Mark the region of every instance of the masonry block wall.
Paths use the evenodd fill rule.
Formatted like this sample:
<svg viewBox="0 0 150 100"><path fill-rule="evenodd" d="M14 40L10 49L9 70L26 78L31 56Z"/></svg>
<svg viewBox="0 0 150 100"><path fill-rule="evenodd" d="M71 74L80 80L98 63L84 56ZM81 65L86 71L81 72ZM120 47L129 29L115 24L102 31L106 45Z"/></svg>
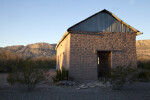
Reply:
<svg viewBox="0 0 150 100"><path fill-rule="evenodd" d="M70 79L81 80L86 80L84 79L93 80L97 80L98 76L98 70L100 74L100 72L104 71L103 68L105 69L105 68L109 67L114 68L118 66L129 66L134 68L137 67L136 60L136 35L138 35L142 34L141 32L124 22L111 12L110 12L105 9L97 13L68 28L67 30L61 39L58 43L56 47L57 53L57 69L62 69L62 66L69 70L69 77ZM109 55L105 55L106 51L108 51ZM98 62L98 58L99 60L99 65ZM109 66L106 65L109 64ZM106 60L109 59L108 61Z"/></svg>
<svg viewBox="0 0 150 100"><path fill-rule="evenodd" d="M56 60L57 58L56 63L56 69L62 69L62 66L67 69L69 69L70 63L70 34L68 34L64 40L60 43L58 48L57 49L57 53Z"/></svg>
<svg viewBox="0 0 150 100"><path fill-rule="evenodd" d="M112 59L111 67L114 68L118 66L127 66L136 67L136 33L104 33L96 34L74 33L69 34L70 38L70 49L67 50L71 52L67 55L70 55L70 59L68 67L69 69L69 77L70 77L76 80L88 79L97 80L97 51L111 51L111 61ZM60 48L62 49L64 48L60 46L58 52L62 51L60 49Z"/></svg>

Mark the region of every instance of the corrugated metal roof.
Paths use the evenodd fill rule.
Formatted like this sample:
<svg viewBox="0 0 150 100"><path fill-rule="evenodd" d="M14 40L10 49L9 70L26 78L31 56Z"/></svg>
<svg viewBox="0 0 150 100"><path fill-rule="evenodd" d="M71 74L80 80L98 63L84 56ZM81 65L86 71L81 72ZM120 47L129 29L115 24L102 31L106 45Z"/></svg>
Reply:
<svg viewBox="0 0 150 100"><path fill-rule="evenodd" d="M139 31L138 30L129 25L117 17L117 16L110 12L111 12L105 9L85 19L86 19L70 27L70 28L69 27L59 42L58 42L58 44L56 45L56 50L60 43L65 39L66 36L69 34L69 32L74 31L74 30L71 30L73 28L79 25L82 23L86 22L86 21L99 14L99 13L103 13L103 12L108 14L117 20L118 21L123 24L122 25L124 25L129 28L127 30L129 31L130 28L132 31L130 31L132 34L133 32L136 33L137 35L143 34ZM95 33L98 33L98 32L95 32ZM113 26L114 27L114 26L116 27L115 25ZM79 30L78 32L80 32ZM124 27L124 26L123 26ZM126 31L125 31L126 32ZM90 32L91 33L91 32Z"/></svg>
<svg viewBox="0 0 150 100"><path fill-rule="evenodd" d="M123 32L136 32L137 35L143 34L141 32L129 25L120 19L115 15L109 11L108 11L105 9L93 15L78 23L74 25L67 29L69 30L67 31L80 30L81 27L81 31L82 29L84 30L85 28L87 32L89 28L90 31L90 27L93 25L89 25L94 23L97 24L103 24L98 26L102 26L98 28L99 32L107 31L105 32L107 32L111 30L113 32L120 32L118 31ZM116 22L113 22L111 23L112 19L111 20L109 16L108 16L109 18L105 19L110 21L104 21L106 16L105 13L106 13L112 17L117 20L119 23ZM103 30L102 27L103 29L106 25L106 24L113 24L112 27L111 26L109 30L109 26L107 29ZM93 17L98 17L94 19L96 20L93 20L88 23L87 23L89 20L95 18ZM103 16L98 14L101 14L104 13ZM85 25L81 25L84 23L85 23ZM125 26L128 28L123 27ZM97 22L95 21L98 20ZM77 27L78 25L79 27ZM97 16L98 15L100 16ZM102 18L99 18L100 17ZM121 24L122 23L121 25L120 22Z"/></svg>

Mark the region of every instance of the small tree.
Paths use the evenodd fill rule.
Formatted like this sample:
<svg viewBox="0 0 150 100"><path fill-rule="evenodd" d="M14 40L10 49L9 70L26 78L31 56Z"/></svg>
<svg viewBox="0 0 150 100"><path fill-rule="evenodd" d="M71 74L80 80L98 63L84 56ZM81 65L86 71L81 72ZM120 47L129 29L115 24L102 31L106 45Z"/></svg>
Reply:
<svg viewBox="0 0 150 100"><path fill-rule="evenodd" d="M30 59L28 59L20 63L15 66L14 66L12 71L9 75L7 79L8 83L10 83L12 85L17 84L21 84L26 86L29 91L30 91L37 86L37 84L43 81L44 79L45 81L45 74L48 70L48 68L43 65L45 64L41 62L43 61L34 61Z"/></svg>

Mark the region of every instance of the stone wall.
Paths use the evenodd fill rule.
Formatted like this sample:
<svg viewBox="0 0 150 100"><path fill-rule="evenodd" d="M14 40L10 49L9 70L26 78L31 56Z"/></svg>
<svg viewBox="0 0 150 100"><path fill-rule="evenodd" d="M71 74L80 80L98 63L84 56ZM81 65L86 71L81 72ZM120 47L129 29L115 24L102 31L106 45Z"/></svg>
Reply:
<svg viewBox="0 0 150 100"><path fill-rule="evenodd" d="M61 69L62 67L62 66L67 69L69 68L70 64L70 34L68 34L64 40L60 43L57 49L57 53L56 56L57 54L56 59L56 69Z"/></svg>
<svg viewBox="0 0 150 100"><path fill-rule="evenodd" d="M70 48L70 60L69 73L69 77L77 80L88 79L96 80L97 78L97 51L111 51L111 61L112 59L111 67L113 68L117 66L126 66L130 65L132 67L136 67L136 34L134 33L110 33L92 34L77 34L73 33L69 35L71 35Z"/></svg>

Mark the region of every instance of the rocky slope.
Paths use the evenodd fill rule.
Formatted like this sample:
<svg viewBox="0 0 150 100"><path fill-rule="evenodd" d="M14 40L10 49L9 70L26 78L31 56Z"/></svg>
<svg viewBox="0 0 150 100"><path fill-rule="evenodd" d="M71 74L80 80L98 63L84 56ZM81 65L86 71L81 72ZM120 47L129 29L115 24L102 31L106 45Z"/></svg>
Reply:
<svg viewBox="0 0 150 100"><path fill-rule="evenodd" d="M20 55L24 58L30 57L32 58L47 57L51 57L55 55L56 55L56 53L55 48L56 44L40 43L36 43L34 44L30 44L26 46L20 45L14 46L10 46L3 48L0 49L1 51L2 49L7 51L11 51L18 55Z"/></svg>
<svg viewBox="0 0 150 100"><path fill-rule="evenodd" d="M142 57L148 59L150 59L150 39L148 40L138 40L136 41L136 45L137 57Z"/></svg>

